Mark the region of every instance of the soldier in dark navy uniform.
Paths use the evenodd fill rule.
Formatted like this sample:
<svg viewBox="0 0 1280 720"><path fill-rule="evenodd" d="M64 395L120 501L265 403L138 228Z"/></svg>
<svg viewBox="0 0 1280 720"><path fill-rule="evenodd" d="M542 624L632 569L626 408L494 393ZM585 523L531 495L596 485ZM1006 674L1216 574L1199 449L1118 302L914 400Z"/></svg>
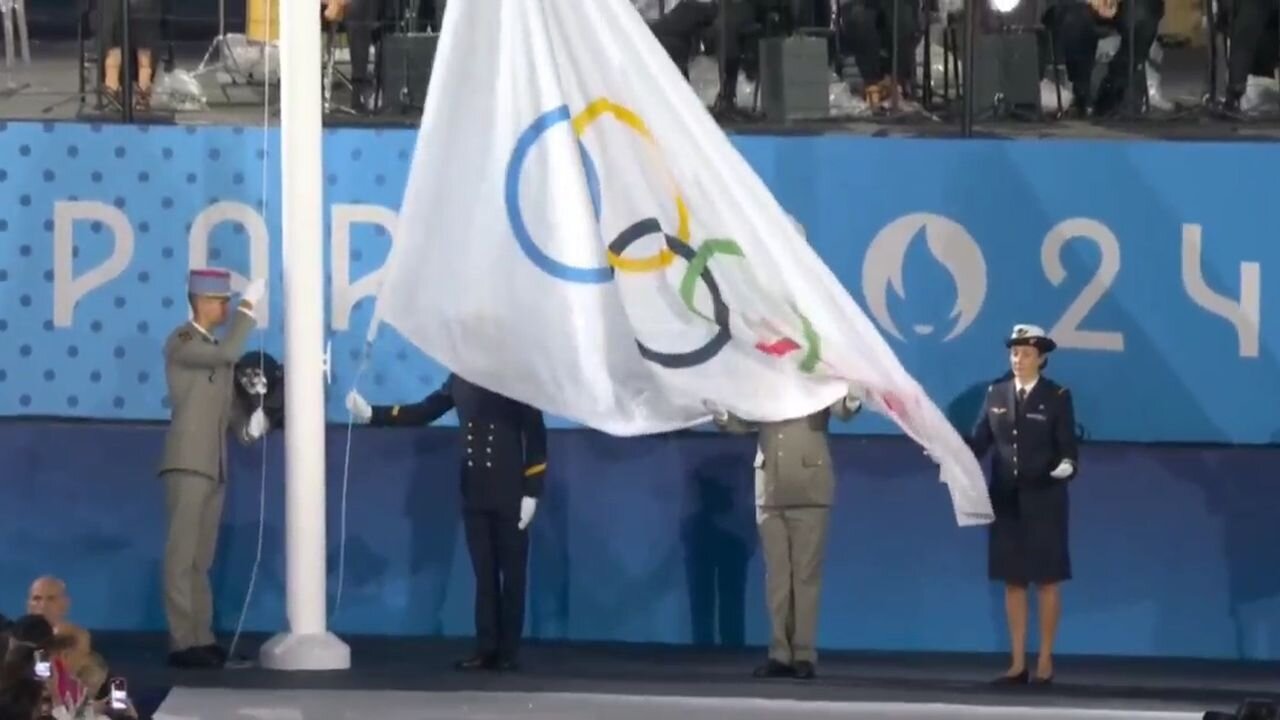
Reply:
<svg viewBox="0 0 1280 720"><path fill-rule="evenodd" d="M514 671L523 627L528 547L527 529L542 493L546 471L546 434L543 416L539 410L481 387L454 374L437 390L415 405L371 406L354 390L347 397L347 407L358 420L377 426L417 426L430 424L455 408L463 441L461 482L466 538L476 580L475 614L477 650L474 656L458 663L459 670L493 669Z"/></svg>
<svg viewBox="0 0 1280 720"><path fill-rule="evenodd" d="M990 528L989 577L1006 584L1005 601L1011 644L1012 661L1009 670L995 681L1000 684L1049 684L1053 676L1052 650L1060 613L1059 584L1071 578L1068 530L1068 482L1077 472L1078 457L1073 404L1069 390L1040 375L1056 345L1038 326L1016 325L1006 344L1009 348L1012 377L990 386L969 444L980 459L992 450L990 492L996 516ZM1028 611L1028 586L1037 586L1041 641L1035 675L1028 673L1025 657Z"/></svg>

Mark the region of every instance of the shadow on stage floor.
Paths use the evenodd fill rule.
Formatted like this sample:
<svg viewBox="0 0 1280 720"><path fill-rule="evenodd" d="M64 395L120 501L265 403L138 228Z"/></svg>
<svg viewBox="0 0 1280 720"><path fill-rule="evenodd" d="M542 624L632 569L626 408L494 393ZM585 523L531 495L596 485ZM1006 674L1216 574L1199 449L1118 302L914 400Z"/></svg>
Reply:
<svg viewBox="0 0 1280 720"><path fill-rule="evenodd" d="M114 672L126 675L146 710L154 711L170 688L460 692L535 693L698 698L724 698L873 703L906 703L1183 712L1202 712L1208 709L1233 710L1243 698L1276 698L1280 663L1248 663L1193 660L1065 657L1058 659L1055 684L1047 688L997 688L987 682L1005 667L1006 659L993 655L845 652L822 655L818 678L812 681L757 681L749 676L761 653L662 646L578 643L528 644L522 656L522 670L509 674L455 672L451 664L470 649L465 641L422 638L346 637L352 648L352 670L339 672L286 673L250 668L209 671L177 671L166 668L164 637L152 635L96 633L95 644L110 661ZM245 636L238 645L236 654L254 657L265 636Z"/></svg>

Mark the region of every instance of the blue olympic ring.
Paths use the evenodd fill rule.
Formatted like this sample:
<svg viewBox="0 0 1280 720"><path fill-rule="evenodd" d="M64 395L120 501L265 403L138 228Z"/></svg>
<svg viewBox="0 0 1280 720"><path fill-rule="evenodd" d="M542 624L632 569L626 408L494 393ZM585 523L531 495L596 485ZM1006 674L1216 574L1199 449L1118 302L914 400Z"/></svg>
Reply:
<svg viewBox="0 0 1280 720"><path fill-rule="evenodd" d="M564 281L589 284L609 283L614 277L614 268L607 266L583 268L565 264L549 256L535 243L521 213L519 193L522 171L530 153L545 133L559 125L571 121L571 115L567 106L561 106L538 117L519 137L507 167L504 195L509 224L521 249L537 267L548 274ZM600 180L596 167L583 143L577 140L596 220L600 219L602 208Z"/></svg>

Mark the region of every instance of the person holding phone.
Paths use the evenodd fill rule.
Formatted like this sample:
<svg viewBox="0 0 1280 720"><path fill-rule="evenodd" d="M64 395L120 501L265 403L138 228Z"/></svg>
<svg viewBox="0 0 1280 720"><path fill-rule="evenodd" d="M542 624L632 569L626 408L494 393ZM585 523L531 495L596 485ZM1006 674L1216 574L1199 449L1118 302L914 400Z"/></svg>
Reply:
<svg viewBox="0 0 1280 720"><path fill-rule="evenodd" d="M1078 450L1073 402L1070 390L1041 375L1056 344L1039 326L1018 324L1007 341L1012 378L990 385L969 442L979 460L992 451L990 492L995 518L989 529L989 578L1005 583L1005 607L1010 636L1012 661L1007 672L995 680L996 684L1049 684L1054 676L1052 654L1061 608L1059 585L1072 577L1068 531L1068 481L1075 477L1078 467ZM1030 675L1025 660L1028 613L1028 587L1036 585L1040 624L1040 645L1035 676Z"/></svg>
<svg viewBox="0 0 1280 720"><path fill-rule="evenodd" d="M164 599L170 646L169 665L185 668L221 667L227 658L212 632L213 602L209 577L215 554L227 479L227 433L232 429L245 445L264 436L270 427L261 407L252 412L237 400L234 383L235 365L256 322L254 307L265 294L265 283L257 279L246 288L235 311L227 312L232 292L229 273L223 269L192 270L187 278L191 318L173 331L164 344L165 371L172 418L165 437L164 453L158 471L165 484L168 527L164 561ZM214 335L215 330L231 319L231 328L223 340Z"/></svg>

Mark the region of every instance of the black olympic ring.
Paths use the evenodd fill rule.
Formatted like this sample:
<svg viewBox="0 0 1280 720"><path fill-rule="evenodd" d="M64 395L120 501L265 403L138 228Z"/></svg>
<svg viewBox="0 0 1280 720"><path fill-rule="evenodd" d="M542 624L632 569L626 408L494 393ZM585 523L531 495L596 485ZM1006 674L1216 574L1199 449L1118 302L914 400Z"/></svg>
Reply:
<svg viewBox="0 0 1280 720"><path fill-rule="evenodd" d="M713 319L719 331L703 345L691 351L679 353L666 353L651 349L638 339L637 344L642 357L658 365L673 369L685 369L705 363L718 354L730 341L729 308L724 301L717 284L708 267L699 274L709 292L713 308ZM608 249L612 254L619 257L635 242L650 235L663 235L668 249L688 262L692 262L696 256L695 251L683 241L663 231L658 219L648 218L637 222L624 230L609 244Z"/></svg>

